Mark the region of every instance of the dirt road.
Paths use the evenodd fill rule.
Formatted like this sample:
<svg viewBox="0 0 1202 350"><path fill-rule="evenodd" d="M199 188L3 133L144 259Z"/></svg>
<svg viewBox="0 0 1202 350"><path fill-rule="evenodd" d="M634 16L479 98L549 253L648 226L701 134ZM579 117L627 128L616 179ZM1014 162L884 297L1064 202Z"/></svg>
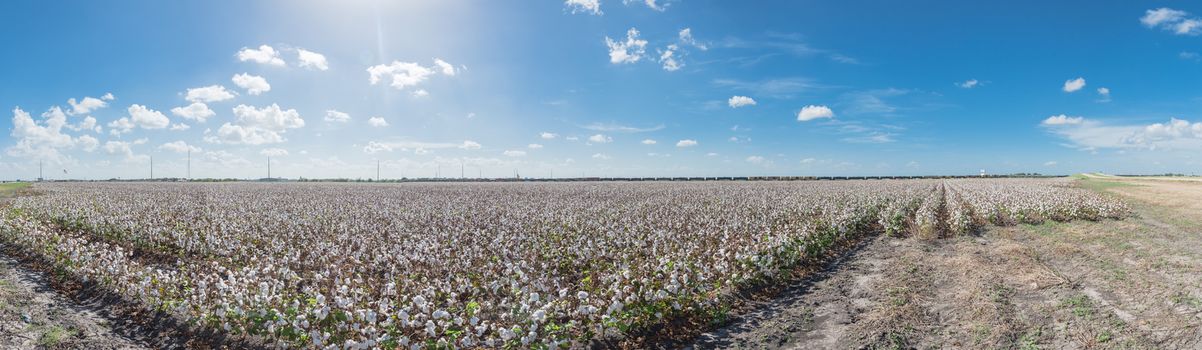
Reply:
<svg viewBox="0 0 1202 350"><path fill-rule="evenodd" d="M1104 349L1108 348L1191 349L1202 346L1202 182L1137 181L1088 178L1081 185L1122 197L1135 209L1136 217L1121 221L1054 223L988 229L976 235L938 241L878 237L834 266L827 276L793 285L782 297L758 305L756 311L740 316L732 324L699 337L691 348L795 349L934 348Z"/></svg>

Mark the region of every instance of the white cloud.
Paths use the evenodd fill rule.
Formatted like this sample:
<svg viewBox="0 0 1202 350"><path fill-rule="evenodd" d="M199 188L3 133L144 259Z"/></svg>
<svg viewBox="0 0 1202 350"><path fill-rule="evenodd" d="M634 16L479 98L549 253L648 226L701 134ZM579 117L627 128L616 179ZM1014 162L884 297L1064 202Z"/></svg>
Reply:
<svg viewBox="0 0 1202 350"><path fill-rule="evenodd" d="M599 0L565 0L564 5L570 9L572 14L581 13L586 13L594 15L601 15L602 13L600 6Z"/></svg>
<svg viewBox="0 0 1202 350"><path fill-rule="evenodd" d="M349 114L335 110L327 110L323 121L332 122L339 122L343 123L348 122L351 118Z"/></svg>
<svg viewBox="0 0 1202 350"><path fill-rule="evenodd" d="M678 46L674 44L670 44L664 49L660 51L660 57L659 61L662 65L663 69L670 72L678 70L684 66L683 62L679 61L677 57L675 56L678 49Z"/></svg>
<svg viewBox="0 0 1202 350"><path fill-rule="evenodd" d="M239 105L233 108L233 112L240 124L245 126L261 128L272 131L280 132L289 129L301 128L305 125L304 121L295 109L282 110L276 103L261 109L246 105Z"/></svg>
<svg viewBox="0 0 1202 350"><path fill-rule="evenodd" d="M970 79L968 80L960 83L956 83L957 86L962 88L969 89L976 87L980 85L980 82L976 79Z"/></svg>
<svg viewBox="0 0 1202 350"><path fill-rule="evenodd" d="M632 3L640 3L651 9L655 11L664 12L669 3L657 3L657 0L623 0L623 4L628 6Z"/></svg>
<svg viewBox="0 0 1202 350"><path fill-rule="evenodd" d="M236 55L239 61L252 61L257 63L274 65L279 66L284 66L285 62L279 57L279 52L270 46L266 45L261 45L258 49L242 48Z"/></svg>
<svg viewBox="0 0 1202 350"><path fill-rule="evenodd" d="M235 93L229 91L221 85L213 85L204 87L187 89L185 99L192 102L217 102L231 99L235 97Z"/></svg>
<svg viewBox="0 0 1202 350"><path fill-rule="evenodd" d="M400 90L410 86L415 86L419 84L435 73L432 69L413 62L406 62L394 61L389 64L372 66L367 69L370 84L374 85L385 79L391 79L390 86Z"/></svg>
<svg viewBox="0 0 1202 350"><path fill-rule="evenodd" d="M161 112L150 109L143 105L133 104L127 110L130 115L132 123L144 129L161 129L165 128L170 124L170 120L164 115Z"/></svg>
<svg viewBox="0 0 1202 350"><path fill-rule="evenodd" d="M99 140L89 135L81 135L76 140L77 145L81 149L87 152L92 152L96 150L99 144Z"/></svg>
<svg viewBox="0 0 1202 350"><path fill-rule="evenodd" d="M745 161L752 164L761 165L766 165L771 162L767 160L764 157L760 156L754 155L746 158Z"/></svg>
<svg viewBox="0 0 1202 350"><path fill-rule="evenodd" d="M130 142L118 141L109 141L104 144L104 149L107 153L112 154L122 154L128 157L132 157L132 150Z"/></svg>
<svg viewBox="0 0 1202 350"><path fill-rule="evenodd" d="M833 118L834 114L832 110L826 106L822 105L807 105L800 110L797 116L797 121L808 121L821 118Z"/></svg>
<svg viewBox="0 0 1202 350"><path fill-rule="evenodd" d="M737 108L747 106L753 106L757 104L755 100L749 97L745 96L733 96L728 99L728 105L732 108Z"/></svg>
<svg viewBox="0 0 1202 350"><path fill-rule="evenodd" d="M607 160L611 159L611 157L605 154L601 153L596 153L591 156L592 158L602 160Z"/></svg>
<svg viewBox="0 0 1202 350"><path fill-rule="evenodd" d="M107 93L101 97L102 100L109 101L115 100L115 96L110 92L108 93Z"/></svg>
<svg viewBox="0 0 1202 350"><path fill-rule="evenodd" d="M846 142L855 143L889 143L897 141L893 138L896 134L884 132L872 132L865 135L843 138L842 140Z"/></svg>
<svg viewBox="0 0 1202 350"><path fill-rule="evenodd" d="M1151 27L1155 27L1162 24L1176 22L1185 17L1187 13L1183 11L1166 8L1158 8L1160 9L1148 10L1146 11L1145 16L1141 17L1140 21L1146 26Z"/></svg>
<svg viewBox="0 0 1202 350"><path fill-rule="evenodd" d="M251 75L245 73L235 75L230 79L235 85L246 90L249 95L259 95L264 92L271 91L271 86L264 77Z"/></svg>
<svg viewBox="0 0 1202 350"><path fill-rule="evenodd" d="M442 74L449 76L453 76L456 75L456 71L455 67L451 64L443 60L438 58L434 58L435 65L438 67Z"/></svg>
<svg viewBox="0 0 1202 350"><path fill-rule="evenodd" d="M458 148L468 150L476 150L482 148L482 146L478 143L474 141L469 140L465 140Z"/></svg>
<svg viewBox="0 0 1202 350"><path fill-rule="evenodd" d="M84 97L83 99L77 102L75 98L70 98L67 103L73 108L67 113L72 115L85 114L101 108L107 107L108 103L104 100L91 97Z"/></svg>
<svg viewBox="0 0 1202 350"><path fill-rule="evenodd" d="M15 144L7 149L6 153L12 156L45 159L60 162L64 160L60 150L67 149L75 146L76 140L60 131L66 124L66 116L59 107L54 107L43 113L41 125L26 112L18 108L13 108L12 129L10 135L16 140Z"/></svg>
<svg viewBox="0 0 1202 350"><path fill-rule="evenodd" d="M609 49L610 62L614 64L633 63L639 61L645 53L645 48L647 41L638 38L640 32L635 28L630 28L627 32L626 41L618 42L607 36L604 38Z"/></svg>
<svg viewBox="0 0 1202 350"><path fill-rule="evenodd" d="M714 157L719 155L719 154L714 152L710 152L705 155L708 157Z"/></svg>
<svg viewBox="0 0 1202 350"><path fill-rule="evenodd" d="M240 105L233 108L233 112L237 118L236 124L226 123L219 128L216 136L208 136L204 139L208 142L219 143L257 145L284 142L285 138L281 135L288 129L302 128L306 124L297 111L293 109L283 110L276 103L272 105L259 109L252 106Z"/></svg>
<svg viewBox="0 0 1202 350"><path fill-rule="evenodd" d="M185 107L176 107L171 109L171 113L177 116L203 123L210 117L215 115L215 112L210 109L205 103L199 102L195 102Z"/></svg>
<svg viewBox="0 0 1202 350"><path fill-rule="evenodd" d="M1154 150L1159 149L1202 150L1202 122L1190 122L1186 120L1172 118L1166 123L1156 123L1145 125L1113 125L1079 117L1059 118L1063 116L1054 116L1047 119L1042 123L1049 131L1070 141L1072 147L1084 150L1094 150L1100 148L1125 149L1129 148Z"/></svg>
<svg viewBox="0 0 1202 350"><path fill-rule="evenodd" d="M1109 89L1105 87L1100 87L1096 90L1100 97L1098 101L1099 102L1110 102L1111 100L1110 89Z"/></svg>
<svg viewBox="0 0 1202 350"><path fill-rule="evenodd" d="M162 144L157 148L164 150L177 153L197 152L198 153L202 151L202 149L198 147L189 144L181 140L176 141Z"/></svg>
<svg viewBox="0 0 1202 350"><path fill-rule="evenodd" d="M657 143L657 141L652 139L645 139L641 141L642 144L647 145L653 145Z"/></svg>
<svg viewBox="0 0 1202 350"><path fill-rule="evenodd" d="M416 90L411 93L412 97L417 98L424 98L429 96L429 92L424 89L419 89L417 90Z"/></svg>
<svg viewBox="0 0 1202 350"><path fill-rule="evenodd" d="M1061 115L1051 116L1043 120L1040 124L1047 125L1075 125L1082 124L1085 118L1081 117L1070 117L1066 115L1062 114Z"/></svg>
<svg viewBox="0 0 1202 350"><path fill-rule="evenodd" d="M1069 92L1069 93L1077 91L1083 88L1086 84L1085 79L1079 77L1075 79L1066 80L1062 88L1064 92Z"/></svg>
<svg viewBox="0 0 1202 350"><path fill-rule="evenodd" d="M286 149L278 148L268 148L260 151L259 154L264 156L273 157L277 157L286 156L290 154Z"/></svg>
<svg viewBox="0 0 1202 350"><path fill-rule="evenodd" d="M540 144L532 144L534 143L527 145L527 148L532 149L540 149L544 148L544 146Z"/></svg>
<svg viewBox="0 0 1202 350"><path fill-rule="evenodd" d="M510 157L521 157L526 155L526 151L514 150L507 150L503 152L503 155Z"/></svg>
<svg viewBox="0 0 1202 350"><path fill-rule="evenodd" d="M610 123L592 123L583 127L583 128L594 131L611 132L636 133L648 132L661 130L666 127L662 124L652 127L642 128L616 124Z"/></svg>
<svg viewBox="0 0 1202 350"><path fill-rule="evenodd" d="M369 118L368 123L370 126L377 127L386 127L390 124L382 117L377 116Z"/></svg>
<svg viewBox="0 0 1202 350"><path fill-rule="evenodd" d="M299 67L324 71L328 69L328 63L325 56L319 53L299 48L297 48L298 62Z"/></svg>
<svg viewBox="0 0 1202 350"><path fill-rule="evenodd" d="M119 119L118 119L111 122L106 125L110 128L110 133L114 135L120 135L131 131L137 126L132 123L128 117L124 117Z"/></svg>
<svg viewBox="0 0 1202 350"><path fill-rule="evenodd" d="M257 145L283 142L285 138L277 132L255 127L246 127L229 123L225 123L218 129L216 137L207 137L206 142L236 144Z"/></svg>
<svg viewBox="0 0 1202 350"><path fill-rule="evenodd" d="M708 46L706 44L698 42L693 36L690 28L685 28L679 31L678 38L679 42L683 44L692 46L697 48L703 51L708 50Z"/></svg>
<svg viewBox="0 0 1202 350"><path fill-rule="evenodd" d="M607 143L612 142L613 138L603 134L596 134L591 136L587 139L591 142L596 143Z"/></svg>
<svg viewBox="0 0 1202 350"><path fill-rule="evenodd" d="M1188 13L1184 11L1167 8L1157 8L1159 9L1147 10L1144 16L1139 19L1147 28L1159 28L1163 30L1170 31L1177 35L1198 35L1202 30L1202 19L1194 17L1189 17Z"/></svg>
<svg viewBox="0 0 1202 350"><path fill-rule="evenodd" d="M558 137L559 135L554 133L546 132L541 132L540 134L540 138L545 139L554 139Z"/></svg>
<svg viewBox="0 0 1202 350"><path fill-rule="evenodd" d="M74 126L70 125L66 125L67 128L77 131L93 131L99 133L101 129L97 124L97 119L91 116L87 116L78 124Z"/></svg>
<svg viewBox="0 0 1202 350"><path fill-rule="evenodd" d="M1055 161L1048 161L1042 164L1047 167L1052 167L1057 165L1059 163Z"/></svg>
<svg viewBox="0 0 1202 350"><path fill-rule="evenodd" d="M411 141L370 141L363 149L365 153L370 154L381 152L404 151L412 151L418 155L431 153L431 150L456 148L470 150L481 149L480 144L470 140L466 140L461 143L439 143Z"/></svg>
<svg viewBox="0 0 1202 350"><path fill-rule="evenodd" d="M190 125L182 123L174 123L170 125L169 130L174 131L183 131L188 130L190 129Z"/></svg>
<svg viewBox="0 0 1202 350"><path fill-rule="evenodd" d="M676 147L692 147L698 145L698 142L694 140L690 139L683 139L685 140L681 140L676 143Z"/></svg>

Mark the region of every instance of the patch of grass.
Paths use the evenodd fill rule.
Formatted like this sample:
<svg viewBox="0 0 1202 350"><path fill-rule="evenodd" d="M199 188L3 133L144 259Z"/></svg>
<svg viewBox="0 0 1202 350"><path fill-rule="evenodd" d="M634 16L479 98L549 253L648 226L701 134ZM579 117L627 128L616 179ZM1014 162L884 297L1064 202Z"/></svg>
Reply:
<svg viewBox="0 0 1202 350"><path fill-rule="evenodd" d="M52 325L38 338L38 344L43 347L53 347L66 339L74 336L76 331L67 329L57 325Z"/></svg>
<svg viewBox="0 0 1202 350"><path fill-rule="evenodd" d="M990 299L995 303L1002 304L1008 304L1009 302L1010 296L1014 294L1015 290L1011 287L1001 284L995 284L990 288L989 295Z"/></svg>
<svg viewBox="0 0 1202 350"><path fill-rule="evenodd" d="M1083 188L1084 188L1100 192L1104 192L1108 189L1122 187L1133 187L1142 186L1142 185L1126 182L1105 180L1083 177L1081 178L1077 178L1077 183Z"/></svg>
<svg viewBox="0 0 1202 350"><path fill-rule="evenodd" d="M1172 300L1175 305L1182 305L1190 307L1196 309L1202 308L1202 299L1183 292L1179 292L1179 293L1173 296Z"/></svg>
<svg viewBox="0 0 1202 350"><path fill-rule="evenodd" d="M1054 234L1059 234L1065 223L1055 221L1051 220L1047 220L1040 224L1022 223L1018 225L1024 230L1028 232L1033 232L1041 236L1050 236Z"/></svg>
<svg viewBox="0 0 1202 350"><path fill-rule="evenodd" d="M1041 349L1038 344L1039 339L1042 337L1042 329L1038 328L1035 328L1024 333L1018 340L1016 345L1019 349L1028 350L1036 350Z"/></svg>
<svg viewBox="0 0 1202 350"><path fill-rule="evenodd" d="M1087 296L1083 294L1067 298L1061 302L1061 306L1064 307L1070 308L1073 314L1078 317L1090 317L1093 313L1093 304L1091 299Z"/></svg>
<svg viewBox="0 0 1202 350"><path fill-rule="evenodd" d="M17 195L23 190L28 189L31 185L31 183L25 182L14 182L10 183L0 183L0 198L12 197Z"/></svg>
<svg viewBox="0 0 1202 350"><path fill-rule="evenodd" d="M888 344L888 349L892 349L897 350L906 349L910 348L905 334L902 332L896 332L890 331L886 336L886 340Z"/></svg>
<svg viewBox="0 0 1202 350"><path fill-rule="evenodd" d="M910 302L911 295L911 290L906 287L897 287L893 288L886 289L886 293L889 297L890 304L894 306L904 306Z"/></svg>
<svg viewBox="0 0 1202 350"><path fill-rule="evenodd" d="M1127 274L1126 270L1122 267L1110 261L1101 261L1099 265L1100 268L1108 273L1105 277L1113 281L1127 281Z"/></svg>

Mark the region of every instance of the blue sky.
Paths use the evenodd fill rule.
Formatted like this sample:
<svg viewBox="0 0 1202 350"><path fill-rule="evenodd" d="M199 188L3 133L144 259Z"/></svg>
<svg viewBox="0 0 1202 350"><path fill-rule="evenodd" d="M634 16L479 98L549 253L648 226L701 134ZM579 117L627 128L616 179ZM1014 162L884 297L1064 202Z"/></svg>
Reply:
<svg viewBox="0 0 1202 350"><path fill-rule="evenodd" d="M604 0L387 2L366 0L337 2L302 1L68 2L8 1L0 4L0 36L7 52L0 56L0 104L6 111L0 122L0 179L33 178L43 161L48 178L135 178L149 176L151 156L156 177L184 177L190 149L193 177L263 177L271 154L273 176L374 178L378 160L385 177L467 176L664 176L950 174L1033 172L1064 174L1097 171L1120 173L1202 172L1202 118L1202 3L1109 2L797 1L764 2Z"/></svg>

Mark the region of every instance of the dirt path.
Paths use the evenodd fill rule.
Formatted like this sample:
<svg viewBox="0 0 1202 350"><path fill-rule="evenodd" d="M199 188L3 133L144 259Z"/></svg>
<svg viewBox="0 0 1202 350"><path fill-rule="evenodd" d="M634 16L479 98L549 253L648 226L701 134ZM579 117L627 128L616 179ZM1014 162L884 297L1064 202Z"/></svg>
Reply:
<svg viewBox="0 0 1202 350"><path fill-rule="evenodd" d="M0 349L144 349L145 347L114 332L108 325L108 321L91 308L81 306L53 290L43 274L20 267L18 262L4 255L0 255Z"/></svg>
<svg viewBox="0 0 1202 350"><path fill-rule="evenodd" d="M756 311L735 319L729 326L701 336L690 348L794 349L931 348L1108 349L1201 348L1202 340L1202 183L1156 181L1137 185L1090 179L1084 185L1125 197L1138 215L1123 221L1055 223L989 229L976 235L936 241L879 237L822 276L789 288L783 297L763 303Z"/></svg>

